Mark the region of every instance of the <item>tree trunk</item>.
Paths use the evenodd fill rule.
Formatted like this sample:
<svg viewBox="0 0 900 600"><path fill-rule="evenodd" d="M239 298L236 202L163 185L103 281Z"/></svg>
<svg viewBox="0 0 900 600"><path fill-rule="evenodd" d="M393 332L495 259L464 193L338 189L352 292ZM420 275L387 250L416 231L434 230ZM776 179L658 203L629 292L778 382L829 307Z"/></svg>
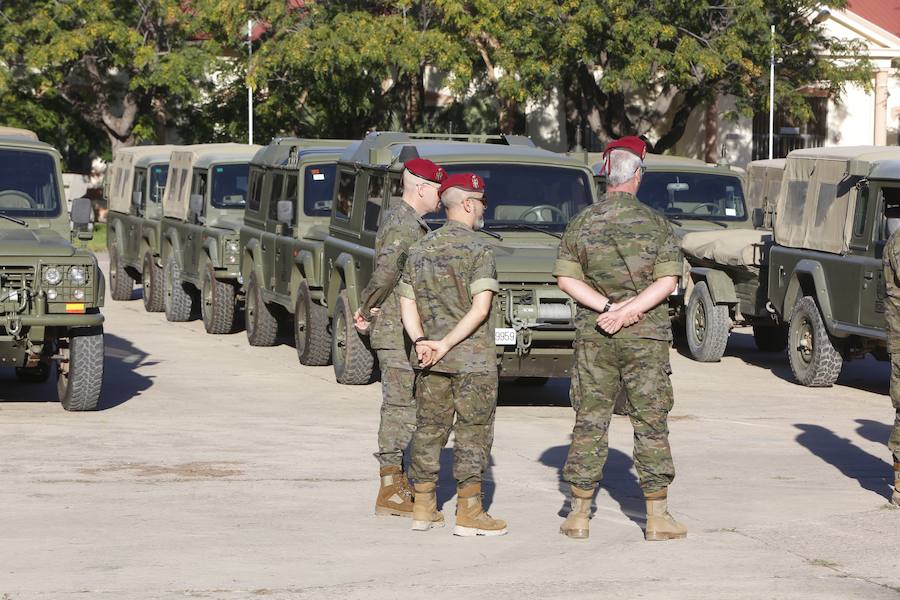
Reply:
<svg viewBox="0 0 900 600"><path fill-rule="evenodd" d="M716 99L713 99L707 106L705 112L705 147L704 158L707 163L716 163L718 160L717 144L718 146L718 108Z"/></svg>

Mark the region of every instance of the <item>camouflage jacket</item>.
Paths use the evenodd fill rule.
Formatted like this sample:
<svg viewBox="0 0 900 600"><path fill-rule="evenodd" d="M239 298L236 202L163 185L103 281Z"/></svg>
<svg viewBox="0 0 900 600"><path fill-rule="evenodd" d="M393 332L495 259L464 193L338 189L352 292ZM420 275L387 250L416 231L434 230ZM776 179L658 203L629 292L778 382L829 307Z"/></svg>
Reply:
<svg viewBox="0 0 900 600"><path fill-rule="evenodd" d="M396 288L401 276L402 265L412 244L423 237L430 229L411 206L399 199L386 211L378 230L375 241L375 267L371 278L361 295L360 308L362 314L368 316L370 309L379 307L382 311L372 324L371 343L373 349L405 349L404 336Z"/></svg>
<svg viewBox="0 0 900 600"><path fill-rule="evenodd" d="M634 195L623 193L611 193L601 198L599 202L585 209L568 224L559 248L553 275L581 279L615 303L634 297L660 277L681 275L683 258L677 240L669 223L664 216L638 201ZM666 302L646 313L643 320L616 333L614 337L672 340L671 327ZM596 325L597 312L579 304L576 314L577 338L585 340L606 336Z"/></svg>
<svg viewBox="0 0 900 600"><path fill-rule="evenodd" d="M883 262L885 289L885 316L887 328L888 350L892 354L900 352L900 231L896 231L889 239L883 248Z"/></svg>
<svg viewBox="0 0 900 600"><path fill-rule="evenodd" d="M493 250L471 228L449 219L442 227L430 233L411 247L398 291L403 296L415 300L426 338L439 341L450 332L472 307L473 296L488 290L498 293L499 287ZM492 322L489 315L484 324L469 337L450 350L438 363L431 367L431 371L451 373L491 372L497 369L496 352Z"/></svg>

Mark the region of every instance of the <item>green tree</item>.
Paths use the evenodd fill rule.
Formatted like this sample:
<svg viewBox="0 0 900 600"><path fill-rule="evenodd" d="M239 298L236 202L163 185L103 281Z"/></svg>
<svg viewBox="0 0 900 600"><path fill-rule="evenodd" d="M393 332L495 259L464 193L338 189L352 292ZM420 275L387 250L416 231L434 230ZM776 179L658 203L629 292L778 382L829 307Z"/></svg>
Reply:
<svg viewBox="0 0 900 600"><path fill-rule="evenodd" d="M208 76L210 66L221 50L204 36L186 5L178 0L138 0L131 2L108 0L19 0L0 4L0 33L4 42L0 49L0 94L4 99L3 119L37 130L41 137L65 147L72 141L80 152L104 154L120 145L130 145L144 140L165 141L165 130L184 105L195 101L213 85Z"/></svg>

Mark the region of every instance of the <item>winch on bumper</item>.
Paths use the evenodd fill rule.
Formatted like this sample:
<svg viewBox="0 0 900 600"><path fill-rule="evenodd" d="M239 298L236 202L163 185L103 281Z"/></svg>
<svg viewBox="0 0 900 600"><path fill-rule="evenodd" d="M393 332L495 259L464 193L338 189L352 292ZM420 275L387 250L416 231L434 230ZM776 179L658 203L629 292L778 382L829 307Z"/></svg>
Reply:
<svg viewBox="0 0 900 600"><path fill-rule="evenodd" d="M569 377L573 362L573 344L575 337L574 318L574 307L570 298L555 286L527 287L507 287L502 285L495 302L495 342L497 349L500 375L504 377Z"/></svg>

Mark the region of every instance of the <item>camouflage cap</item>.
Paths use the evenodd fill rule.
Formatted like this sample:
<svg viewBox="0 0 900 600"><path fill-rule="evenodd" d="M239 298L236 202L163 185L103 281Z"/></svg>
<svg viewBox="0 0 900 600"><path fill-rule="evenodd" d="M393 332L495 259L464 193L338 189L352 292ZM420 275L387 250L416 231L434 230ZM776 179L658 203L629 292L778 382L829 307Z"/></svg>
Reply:
<svg viewBox="0 0 900 600"><path fill-rule="evenodd" d="M451 188L458 188L469 192L484 193L485 189L485 184L483 178L476 174L472 173L458 173L450 175L443 181L439 190L439 195L443 195L445 191Z"/></svg>
<svg viewBox="0 0 900 600"><path fill-rule="evenodd" d="M404 163L404 168L414 175L431 182L440 184L448 176L444 169L428 159L417 158L409 160Z"/></svg>

